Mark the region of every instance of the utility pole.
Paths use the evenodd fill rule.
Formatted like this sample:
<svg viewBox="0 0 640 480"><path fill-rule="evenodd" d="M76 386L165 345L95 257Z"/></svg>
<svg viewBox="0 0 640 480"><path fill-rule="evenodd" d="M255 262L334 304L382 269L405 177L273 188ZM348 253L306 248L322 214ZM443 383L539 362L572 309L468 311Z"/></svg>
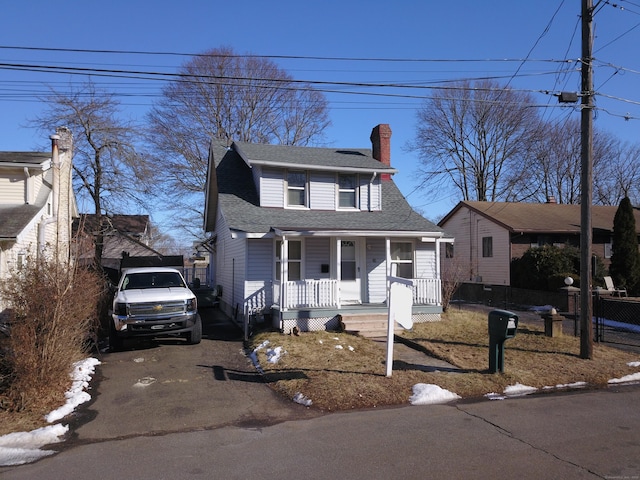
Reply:
<svg viewBox="0 0 640 480"><path fill-rule="evenodd" d="M592 269L591 265L592 247L592 179L593 89L592 66L592 28L593 0L582 0L582 36L581 99L581 200L580 291L580 327L581 334L580 341L580 358L587 359L593 359L592 292Z"/></svg>

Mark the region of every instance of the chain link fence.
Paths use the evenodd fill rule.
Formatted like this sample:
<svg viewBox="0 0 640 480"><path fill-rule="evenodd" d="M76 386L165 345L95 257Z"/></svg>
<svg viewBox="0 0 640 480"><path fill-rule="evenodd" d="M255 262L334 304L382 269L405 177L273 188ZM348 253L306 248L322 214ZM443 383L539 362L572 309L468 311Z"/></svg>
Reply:
<svg viewBox="0 0 640 480"><path fill-rule="evenodd" d="M594 333L596 341L614 343L621 345L627 345L635 347L640 347L640 301L632 299L604 296L595 297L593 314L595 319L594 329Z"/></svg>

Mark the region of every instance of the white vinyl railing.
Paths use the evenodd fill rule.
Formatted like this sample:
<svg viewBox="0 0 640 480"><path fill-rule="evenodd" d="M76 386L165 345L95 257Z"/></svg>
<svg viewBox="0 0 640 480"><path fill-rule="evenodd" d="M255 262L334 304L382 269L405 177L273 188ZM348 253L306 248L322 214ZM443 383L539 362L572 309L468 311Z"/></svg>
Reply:
<svg viewBox="0 0 640 480"><path fill-rule="evenodd" d="M441 305L441 280L437 279L412 279L413 283L413 301L414 305Z"/></svg>
<svg viewBox="0 0 640 480"><path fill-rule="evenodd" d="M281 282L277 281L273 283L273 303L284 309L307 308L324 308L339 307L340 303L338 292L338 281L334 279L323 279L319 280L286 281L283 286L283 302L280 302ZM439 305L441 301L441 281L436 279L413 279L413 305Z"/></svg>

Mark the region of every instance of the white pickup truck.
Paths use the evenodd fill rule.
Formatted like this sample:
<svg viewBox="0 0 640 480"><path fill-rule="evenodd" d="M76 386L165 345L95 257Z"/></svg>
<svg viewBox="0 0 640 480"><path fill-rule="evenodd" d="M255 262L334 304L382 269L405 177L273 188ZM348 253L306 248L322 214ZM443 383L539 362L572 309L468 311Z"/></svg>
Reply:
<svg viewBox="0 0 640 480"><path fill-rule="evenodd" d="M183 335L189 344L200 343L202 336L202 322L197 310L197 302L195 294L189 289L181 273L176 269L164 267L142 267L127 269L120 279L113 303L112 321L110 327L110 350L115 351L122 348L123 339L134 337L152 337L172 335Z"/></svg>

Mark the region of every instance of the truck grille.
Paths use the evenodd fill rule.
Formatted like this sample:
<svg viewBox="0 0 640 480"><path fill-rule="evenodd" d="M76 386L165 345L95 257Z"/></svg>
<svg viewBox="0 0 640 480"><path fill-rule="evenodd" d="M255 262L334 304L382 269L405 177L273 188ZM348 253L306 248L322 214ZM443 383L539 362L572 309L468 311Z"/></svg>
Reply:
<svg viewBox="0 0 640 480"><path fill-rule="evenodd" d="M154 302L135 304L129 304L129 313L132 317L139 316L162 316L185 313L185 303L181 301L179 302Z"/></svg>

